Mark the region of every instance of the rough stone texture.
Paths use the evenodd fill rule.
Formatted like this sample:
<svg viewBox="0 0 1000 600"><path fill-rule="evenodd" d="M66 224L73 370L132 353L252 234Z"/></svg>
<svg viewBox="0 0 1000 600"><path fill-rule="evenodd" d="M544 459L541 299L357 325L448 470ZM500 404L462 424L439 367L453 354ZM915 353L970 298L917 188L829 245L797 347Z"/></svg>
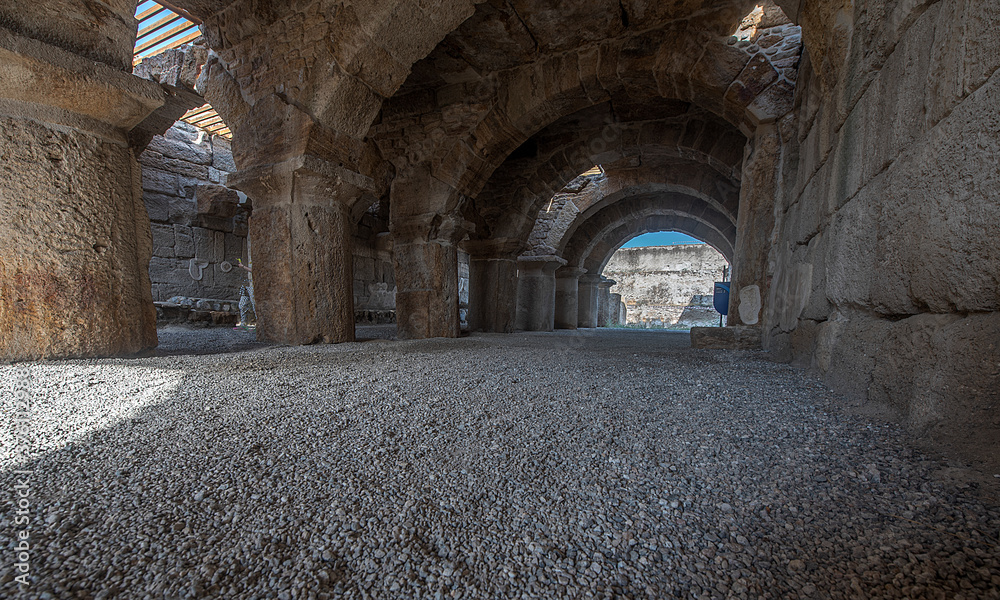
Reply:
<svg viewBox="0 0 1000 600"><path fill-rule="evenodd" d="M138 353L156 346L155 318L146 266L153 249L139 187L139 167L129 147L79 132L9 117L0 117L0 245L0 359L11 360Z"/></svg>
<svg viewBox="0 0 1000 600"><path fill-rule="evenodd" d="M759 321L761 309L761 291L758 285L754 284L742 287L738 290L739 300L738 308L739 318L739 322L748 325L756 325Z"/></svg>
<svg viewBox="0 0 1000 600"><path fill-rule="evenodd" d="M254 213L250 221L250 236L256 248L266 248L253 256L254 282L258 320L257 334L262 340L299 344L354 341L353 281L350 242L354 228L347 205L336 200L341 182L321 172L323 167L294 163L281 165L257 173L255 177L245 174L234 184L254 198Z"/></svg>
<svg viewBox="0 0 1000 600"><path fill-rule="evenodd" d="M458 295L457 249L453 244L436 241L414 241L407 244L398 239L394 245L394 263L398 288L396 298L398 333L400 339L419 339L433 337L458 337L460 330Z"/></svg>
<svg viewBox="0 0 1000 600"><path fill-rule="evenodd" d="M554 329L556 286L555 271L566 264L564 260L553 257L522 257L517 260L518 273L517 282L516 329L532 331L550 331Z"/></svg>
<svg viewBox="0 0 1000 600"><path fill-rule="evenodd" d="M577 329L579 325L579 277L585 273L583 269L568 267L562 267L555 272L555 287L554 328L559 329Z"/></svg>
<svg viewBox="0 0 1000 600"><path fill-rule="evenodd" d="M471 257L469 264L469 274L468 283L470 292L468 301L469 311L468 321L470 330L475 331L503 333L511 333L515 328L518 288L518 262L513 258L485 258Z"/></svg>
<svg viewBox="0 0 1000 600"><path fill-rule="evenodd" d="M143 174L143 195L149 217L152 222L153 254L149 270L154 301L165 301L175 296L236 300L240 297L240 288L247 280L246 272L237 267L237 259L249 264L249 249L247 243L248 221L251 205L245 196L223 185L234 167L228 140L207 133L183 122L177 122L161 136L154 136L139 158Z"/></svg>
<svg viewBox="0 0 1000 600"><path fill-rule="evenodd" d="M775 216L780 190L783 144L779 129L774 123L757 129L753 142L745 160L740 190L740 207L733 263L729 315L730 324L756 325L767 310L765 301L768 297L773 265L767 261L775 239ZM743 309L744 291L755 287L758 291L755 297L751 292L749 297L750 305ZM749 315L749 320L744 320L743 314Z"/></svg>
<svg viewBox="0 0 1000 600"><path fill-rule="evenodd" d="M657 323L661 326L680 326L709 325L719 317L712 307L714 283L722 280L728 264L724 257L707 244L618 249L610 259L603 273L617 282L612 291L622 294L622 299L628 309L627 324L646 325Z"/></svg>
<svg viewBox="0 0 1000 600"><path fill-rule="evenodd" d="M829 15L823 2L806 8L801 20L816 33L836 18L842 38L807 38L808 61L804 64L797 101L800 106L794 150L786 161L779 241L770 260L776 267L765 343L776 355L813 368L840 389L901 416L915 432L931 431L938 440L955 440L973 458L995 452L999 431L995 342L1000 336L996 315L1000 307L1000 256L995 238L1000 177L998 164L1000 115L1000 54L989 40L1000 18L997 4L957 1L930 4L858 2L848 19Z"/></svg>
<svg viewBox="0 0 1000 600"><path fill-rule="evenodd" d="M601 275L596 273L587 273L580 276L578 292L578 327L583 328L594 328L598 327L599 291L598 285L601 280Z"/></svg>
<svg viewBox="0 0 1000 600"><path fill-rule="evenodd" d="M598 327L609 327L613 326L619 312L618 307L619 300L614 300L610 290L616 283L615 281L602 276L602 280L597 284L598 290L597 294L598 302Z"/></svg>
<svg viewBox="0 0 1000 600"><path fill-rule="evenodd" d="M108 65L120 71L128 71L131 67L135 34L134 7L130 0L109 0L98 2L89 2L85 0L60 0L60 2L11 2L0 5L0 24L28 37L41 40L67 51Z"/></svg>
<svg viewBox="0 0 1000 600"><path fill-rule="evenodd" d="M761 346L761 331L760 327L742 326L729 326L725 327L693 327L690 331L691 344L693 348L712 349L747 350L759 350Z"/></svg>

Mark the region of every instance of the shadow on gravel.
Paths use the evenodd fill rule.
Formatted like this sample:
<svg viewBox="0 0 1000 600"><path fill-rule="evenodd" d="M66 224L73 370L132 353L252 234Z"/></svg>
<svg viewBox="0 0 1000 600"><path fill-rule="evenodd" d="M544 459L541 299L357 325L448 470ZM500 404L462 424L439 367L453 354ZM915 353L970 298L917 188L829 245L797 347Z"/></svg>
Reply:
<svg viewBox="0 0 1000 600"><path fill-rule="evenodd" d="M274 344L258 341L255 331L236 330L229 327L197 328L175 325L169 325L157 329L159 344L156 350L156 356L163 357L174 356L223 354L240 352L273 346Z"/></svg>

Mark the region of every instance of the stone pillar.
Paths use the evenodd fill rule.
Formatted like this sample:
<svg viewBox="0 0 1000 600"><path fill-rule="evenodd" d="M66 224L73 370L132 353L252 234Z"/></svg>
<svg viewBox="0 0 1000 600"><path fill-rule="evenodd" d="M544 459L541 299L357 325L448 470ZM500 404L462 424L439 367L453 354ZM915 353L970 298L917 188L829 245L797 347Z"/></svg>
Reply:
<svg viewBox="0 0 1000 600"><path fill-rule="evenodd" d="M553 256L518 257L518 266L516 328L521 330L534 331L552 331L554 327L555 297L555 270L566 264L566 260Z"/></svg>
<svg viewBox="0 0 1000 600"><path fill-rule="evenodd" d="M518 282L517 273L518 269L517 256L523 249L524 244L517 240L504 240L468 241L463 246L470 256L469 271L469 327L471 331L509 333L514 330L516 317Z"/></svg>
<svg viewBox="0 0 1000 600"><path fill-rule="evenodd" d="M621 294L610 294L609 313L609 326L619 326L623 324L621 317L622 309L622 298Z"/></svg>
<svg viewBox="0 0 1000 600"><path fill-rule="evenodd" d="M257 333L259 339L288 344L336 343L355 340L351 238L353 227L348 204L357 194L339 178L333 165L312 157L298 157L282 163L242 171L229 177L229 185L246 193L253 199L254 207L249 223L249 236L253 244L253 279L258 320Z"/></svg>
<svg viewBox="0 0 1000 600"><path fill-rule="evenodd" d="M152 237L141 189L141 172L128 133L166 102L161 86L128 73L135 30L129 6L120 3L100 19L82 5L60 5L55 13L51 2L11 3L0 9L0 22L14 29L0 28L0 214L0 361L135 354L155 348L157 339L148 268L152 252Z"/></svg>
<svg viewBox="0 0 1000 600"><path fill-rule="evenodd" d="M562 267L555 272L555 304L554 327L560 329L578 329L579 313L578 301L580 276L585 273L586 269L575 267Z"/></svg>
<svg viewBox="0 0 1000 600"><path fill-rule="evenodd" d="M782 158L782 145L778 125L773 124L759 125L754 138L753 153L745 157L741 177L740 199L727 325L744 325L759 326L766 313L771 276L768 257L772 246L772 238L775 225L775 204L779 189L779 171Z"/></svg>
<svg viewBox="0 0 1000 600"><path fill-rule="evenodd" d="M578 300L578 327L585 328L594 328L598 326L598 284L602 278L599 274L588 273L579 277Z"/></svg>
<svg viewBox="0 0 1000 600"><path fill-rule="evenodd" d="M615 285L616 281L602 277L597 285L598 289L598 327L607 327L611 325L611 316L612 310L610 288Z"/></svg>
<svg viewBox="0 0 1000 600"><path fill-rule="evenodd" d="M394 264L397 293L396 297L397 337L401 339L420 339L436 337L458 337L460 333L458 298L457 248L452 240L456 237L453 227L441 224L435 215L431 218L416 218L391 224L394 243Z"/></svg>

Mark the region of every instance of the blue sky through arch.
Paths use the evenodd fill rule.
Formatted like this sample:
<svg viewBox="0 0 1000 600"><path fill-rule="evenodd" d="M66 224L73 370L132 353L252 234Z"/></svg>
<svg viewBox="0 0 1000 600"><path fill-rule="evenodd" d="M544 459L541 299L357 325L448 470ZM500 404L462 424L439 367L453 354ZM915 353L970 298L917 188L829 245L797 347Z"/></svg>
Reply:
<svg viewBox="0 0 1000 600"><path fill-rule="evenodd" d="M703 244L704 242L682 233L670 231L662 231L643 234L633 238L621 246L623 248L628 248L652 246L662 246L686 244Z"/></svg>

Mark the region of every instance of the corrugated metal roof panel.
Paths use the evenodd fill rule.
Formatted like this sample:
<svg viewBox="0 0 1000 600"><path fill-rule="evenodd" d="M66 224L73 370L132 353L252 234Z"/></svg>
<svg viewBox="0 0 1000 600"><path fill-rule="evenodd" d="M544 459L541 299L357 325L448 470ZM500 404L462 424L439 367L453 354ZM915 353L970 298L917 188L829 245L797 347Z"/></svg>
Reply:
<svg viewBox="0 0 1000 600"><path fill-rule="evenodd" d="M171 6L166 2L155 2L151 0L142 0L136 7L135 17L138 22L138 32L134 51L133 64L137 64L147 57L153 56L171 48L176 48L191 42L200 37L199 22L181 9ZM216 111L210 105L207 104L187 112L181 120L201 128L212 134L231 139L231 132Z"/></svg>

